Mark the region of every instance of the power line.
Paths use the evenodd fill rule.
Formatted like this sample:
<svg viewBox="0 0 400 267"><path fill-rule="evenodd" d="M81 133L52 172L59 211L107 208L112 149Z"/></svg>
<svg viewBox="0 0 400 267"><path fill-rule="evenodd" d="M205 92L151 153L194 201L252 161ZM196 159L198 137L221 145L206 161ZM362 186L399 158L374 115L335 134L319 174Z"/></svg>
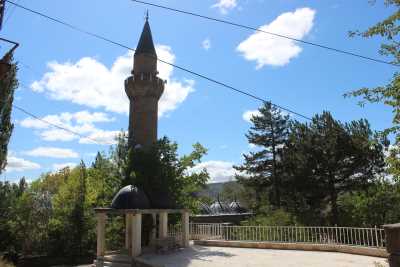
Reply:
<svg viewBox="0 0 400 267"><path fill-rule="evenodd" d="M8 15L5 19L5 22L3 23L4 27L6 25L8 21L11 17L12 16L14 11L15 11L16 7L17 6L13 6L13 9L9 10ZM14 0L17 2L20 0Z"/></svg>
<svg viewBox="0 0 400 267"><path fill-rule="evenodd" d="M263 30L262 29L249 26L230 21L220 19L203 15L196 13L184 10L173 8L167 6L156 4L149 2L137 0L130 0L130 1L145 5L151 6L182 14L189 15L197 17L204 19L226 24L244 29L255 31L270 35L277 37L286 39L313 46L325 49L339 53L360 58L371 61L384 64L400 67L400 65L395 63L374 58L348 51L320 44L299 39L284 35Z"/></svg>
<svg viewBox="0 0 400 267"><path fill-rule="evenodd" d="M30 112L25 109L14 104L12 106L16 109L35 119L44 123L51 126L56 128L70 133L83 139L91 140L92 141L97 144L102 145L114 145L110 143L102 143L97 140L94 139L83 135L79 133L67 128L57 124L49 122L50 121L45 120Z"/></svg>
<svg viewBox="0 0 400 267"><path fill-rule="evenodd" d="M221 82L215 79L191 70L158 58L155 58L159 61L166 64L188 73L224 87L229 89L237 93L247 96L264 103L271 103L271 105L305 119L307 120L311 120L311 118L298 112L294 111L290 109L277 104L271 102L260 97L245 91L234 87L223 82ZM22 9L40 16L62 25L70 28L74 30L102 40L117 46L133 51L136 50L121 43L117 42L105 37L95 33L90 32L81 28L68 23L61 20L31 9L21 5L8 0L5 1L16 6ZM150 55L146 55L150 57L155 57Z"/></svg>

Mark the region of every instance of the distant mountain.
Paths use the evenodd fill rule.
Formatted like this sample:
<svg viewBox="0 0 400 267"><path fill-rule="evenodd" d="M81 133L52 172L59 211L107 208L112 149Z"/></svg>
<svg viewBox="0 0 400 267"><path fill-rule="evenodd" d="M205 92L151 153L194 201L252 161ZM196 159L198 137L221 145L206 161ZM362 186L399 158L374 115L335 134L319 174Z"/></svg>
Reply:
<svg viewBox="0 0 400 267"><path fill-rule="evenodd" d="M206 187L202 190L197 193L199 197L200 196L209 197L209 198L216 199L219 193L221 195L223 191L225 186L229 184L238 184L234 181L228 181L230 182L211 183L206 185Z"/></svg>
<svg viewBox="0 0 400 267"><path fill-rule="evenodd" d="M206 185L206 188L197 193L201 196L209 197L213 199L215 199L222 191L225 183L221 182L223 183L211 183Z"/></svg>

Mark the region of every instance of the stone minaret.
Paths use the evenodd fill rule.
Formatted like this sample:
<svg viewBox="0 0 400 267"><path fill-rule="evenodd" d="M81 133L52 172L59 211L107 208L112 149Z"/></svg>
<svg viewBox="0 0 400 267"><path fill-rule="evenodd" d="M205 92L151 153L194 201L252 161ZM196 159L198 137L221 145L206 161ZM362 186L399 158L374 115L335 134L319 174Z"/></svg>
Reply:
<svg viewBox="0 0 400 267"><path fill-rule="evenodd" d="M129 142L131 146L137 147L138 145L144 149L148 148L157 141L158 113L158 102L164 90L164 86L165 82L158 77L157 64L157 55L153 41L150 27L147 15L145 24L138 44L134 56L134 63L132 75L125 80L125 90L130 102L129 129Z"/></svg>

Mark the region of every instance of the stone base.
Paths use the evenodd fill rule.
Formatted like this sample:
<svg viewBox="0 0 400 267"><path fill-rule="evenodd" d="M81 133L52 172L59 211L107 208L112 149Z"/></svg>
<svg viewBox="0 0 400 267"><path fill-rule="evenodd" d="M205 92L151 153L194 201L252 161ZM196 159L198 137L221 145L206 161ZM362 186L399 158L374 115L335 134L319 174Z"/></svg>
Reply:
<svg viewBox="0 0 400 267"><path fill-rule="evenodd" d="M150 263L147 261L143 259L137 258L133 258L127 255L115 254L113 255L108 255L101 257L97 257L97 258L94 262L93 266L98 267L161 267L161 266L154 264Z"/></svg>

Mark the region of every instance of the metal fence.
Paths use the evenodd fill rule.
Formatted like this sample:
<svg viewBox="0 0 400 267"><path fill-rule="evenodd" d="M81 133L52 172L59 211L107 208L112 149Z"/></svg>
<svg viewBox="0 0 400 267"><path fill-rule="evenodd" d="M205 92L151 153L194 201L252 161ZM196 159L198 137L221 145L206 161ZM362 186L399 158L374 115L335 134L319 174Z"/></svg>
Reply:
<svg viewBox="0 0 400 267"><path fill-rule="evenodd" d="M175 237L176 239L180 239L182 236L182 227L179 223L178 225L170 225L169 224L167 233L169 237Z"/></svg>
<svg viewBox="0 0 400 267"><path fill-rule="evenodd" d="M357 246L381 248L385 248L385 233L383 229L377 227L373 228L334 227L310 227L288 226L235 226L219 224L196 224L192 223L190 226L190 237L194 240L216 240L237 241L260 242L304 243L321 244L346 245Z"/></svg>

